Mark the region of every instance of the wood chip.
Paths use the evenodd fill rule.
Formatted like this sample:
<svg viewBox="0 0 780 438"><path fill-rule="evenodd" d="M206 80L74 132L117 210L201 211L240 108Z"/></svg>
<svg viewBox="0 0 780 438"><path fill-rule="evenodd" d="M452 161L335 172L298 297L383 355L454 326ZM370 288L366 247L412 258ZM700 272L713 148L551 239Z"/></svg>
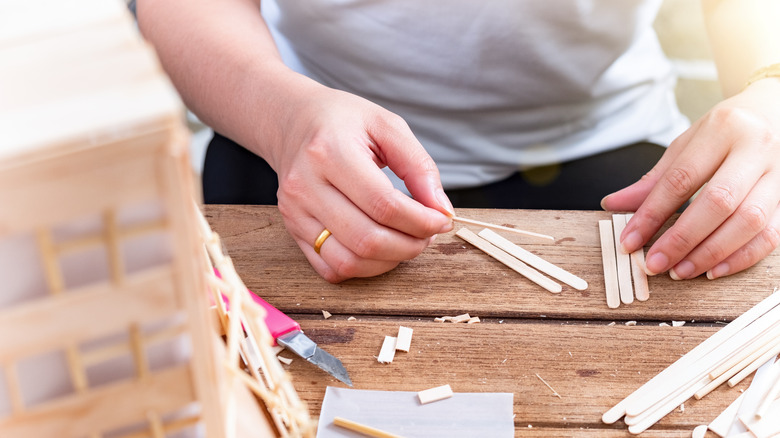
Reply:
<svg viewBox="0 0 780 438"><path fill-rule="evenodd" d="M322 310L322 312L324 319L327 319L331 317L332 315L331 313L325 310Z"/></svg>
<svg viewBox="0 0 780 438"><path fill-rule="evenodd" d="M413 332L413 329L404 326L400 326L399 329L395 346L396 350L407 352L409 351Z"/></svg>
<svg viewBox="0 0 780 438"><path fill-rule="evenodd" d="M627 326L636 326L637 324L637 322L635 321L628 321L624 324Z"/></svg>
<svg viewBox="0 0 780 438"><path fill-rule="evenodd" d="M441 400L452 397L453 393L451 388L449 384L425 390L418 392L418 398L421 404L425 404Z"/></svg>
<svg viewBox="0 0 780 438"><path fill-rule="evenodd" d="M347 321L355 321L358 319L353 316L351 316L347 318Z"/></svg>
<svg viewBox="0 0 780 438"><path fill-rule="evenodd" d="M680 327L684 325L685 325L685 321L672 321L672 326L675 327Z"/></svg>
<svg viewBox="0 0 780 438"><path fill-rule="evenodd" d="M389 336L385 336L379 355L377 358L378 362L385 364L392 363L396 349L396 337Z"/></svg>
<svg viewBox="0 0 780 438"><path fill-rule="evenodd" d="M481 322L479 317L471 317L467 322L467 324L472 324L479 323Z"/></svg>
<svg viewBox="0 0 780 438"><path fill-rule="evenodd" d="M465 322L471 319L470 315L468 313L464 314L451 318L450 322L454 323L458 323Z"/></svg>
<svg viewBox="0 0 780 438"><path fill-rule="evenodd" d="M444 319L446 318L441 317L438 317L434 318L434 321L437 322L442 322L442 323L448 320Z"/></svg>
<svg viewBox="0 0 780 438"><path fill-rule="evenodd" d="M277 356L277 359L281 362L287 365L292 364L290 363L294 360L291 358L289 358L281 356Z"/></svg>

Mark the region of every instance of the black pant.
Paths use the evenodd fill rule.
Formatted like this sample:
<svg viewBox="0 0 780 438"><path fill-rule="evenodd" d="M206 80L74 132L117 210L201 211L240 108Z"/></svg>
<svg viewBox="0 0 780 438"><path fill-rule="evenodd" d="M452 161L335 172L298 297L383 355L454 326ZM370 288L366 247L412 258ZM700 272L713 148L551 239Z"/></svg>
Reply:
<svg viewBox="0 0 780 438"><path fill-rule="evenodd" d="M637 143L614 150L577 160L518 172L503 180L476 188L446 190L447 194L455 207L464 208L599 210L602 197L639 180L659 159L666 148L652 143ZM264 160L223 136L216 133L208 148L203 173L203 190L205 202L212 204L250 204L277 205L278 182L276 173Z"/></svg>

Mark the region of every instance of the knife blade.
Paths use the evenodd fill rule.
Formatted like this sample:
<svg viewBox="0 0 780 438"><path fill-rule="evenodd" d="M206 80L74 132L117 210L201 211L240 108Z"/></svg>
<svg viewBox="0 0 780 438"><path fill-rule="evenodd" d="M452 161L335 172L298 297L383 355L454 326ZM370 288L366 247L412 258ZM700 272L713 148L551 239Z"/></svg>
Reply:
<svg viewBox="0 0 780 438"><path fill-rule="evenodd" d="M322 349L316 343L303 333L298 323L260 297L250 291L253 300L267 311L265 321L271 334L279 345L288 349L300 357L317 366L337 379L351 387L352 383L346 369L340 360Z"/></svg>

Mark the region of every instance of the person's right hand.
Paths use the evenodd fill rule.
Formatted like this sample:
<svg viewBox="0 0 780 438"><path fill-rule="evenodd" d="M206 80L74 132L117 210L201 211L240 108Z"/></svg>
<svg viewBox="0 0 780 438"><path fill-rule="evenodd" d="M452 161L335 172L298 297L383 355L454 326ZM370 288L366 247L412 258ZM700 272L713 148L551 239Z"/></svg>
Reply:
<svg viewBox="0 0 780 438"><path fill-rule="evenodd" d="M285 129L275 147L266 150L265 158L277 172L279 179L278 204L286 227L316 271L329 282L336 283L349 278L375 276L391 270L402 261L414 258L426 248L436 234L451 231L452 207L442 188L436 165L400 117L366 100L352 94L316 85L292 100L278 119ZM389 166L405 183L414 200L396 189L382 170L383 166ZM319 255L313 248L314 241L326 227L333 234L323 242Z"/></svg>

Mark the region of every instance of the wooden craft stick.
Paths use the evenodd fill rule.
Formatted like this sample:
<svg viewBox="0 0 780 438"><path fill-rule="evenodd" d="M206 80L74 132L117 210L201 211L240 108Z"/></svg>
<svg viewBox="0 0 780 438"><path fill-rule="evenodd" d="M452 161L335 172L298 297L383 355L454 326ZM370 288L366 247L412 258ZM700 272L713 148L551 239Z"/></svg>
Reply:
<svg viewBox="0 0 780 438"><path fill-rule="evenodd" d="M646 301L649 297L649 288L648 279L645 268L645 263L644 248L640 248L630 254L632 279L633 279L635 298L640 301ZM625 216L626 224L633 216L633 214L627 214Z"/></svg>
<svg viewBox="0 0 780 438"><path fill-rule="evenodd" d="M755 417L760 420L764 418L768 412L771 406L776 400L780 394L780 362L776 361L771 366L770 376L768 376L768 387L755 413Z"/></svg>
<svg viewBox="0 0 780 438"><path fill-rule="evenodd" d="M340 417L335 417L333 421L334 425L359 433L372 438L402 438L401 436L380 430L376 428L362 424Z"/></svg>
<svg viewBox="0 0 780 438"><path fill-rule="evenodd" d="M703 388L697 391L695 395L696 399L700 399L719 386L744 369L771 350L775 355L780 352L780 338L775 341L758 346L756 350L751 352L745 352L747 356L744 354L736 355L734 359L728 361L727 363L732 363L737 359L742 359L732 365L732 367L717 375L714 371L710 373L710 378L715 379Z"/></svg>
<svg viewBox="0 0 780 438"><path fill-rule="evenodd" d="M635 400L626 406L626 422L632 421L627 417L641 417L645 419L651 417L655 420L649 424L643 420L642 424L648 427L692 396L712 380L709 376L710 371L729 359L743 345L768 328L778 316L780 307L776 307L753 323L739 331L709 352L696 358L693 362L686 367L677 370L659 382L641 399ZM659 417L654 414L664 411Z"/></svg>
<svg viewBox="0 0 780 438"><path fill-rule="evenodd" d="M554 237L547 235L523 230L519 229L502 226L476 220L469 219L456 216L452 215L451 218L454 221L466 224L485 227L486 228L510 232L542 238L554 241Z"/></svg>
<svg viewBox="0 0 780 438"><path fill-rule="evenodd" d="M396 344L397 338L390 336L385 336L379 355L377 358L378 362L385 364L392 363L394 356L396 348Z"/></svg>
<svg viewBox="0 0 780 438"><path fill-rule="evenodd" d="M396 342L395 349L401 351L408 352L410 348L411 341L413 332L413 329L408 327L400 326L399 329Z"/></svg>
<svg viewBox="0 0 780 438"><path fill-rule="evenodd" d="M418 392L418 398L421 404L425 404L433 402L442 400L453 396L453 392L449 384L441 386L432 388Z"/></svg>
<svg viewBox="0 0 780 438"><path fill-rule="evenodd" d="M627 407L635 403L640 402L654 392L655 387L661 384L680 371L684 370L709 353L743 329L775 308L780 302L780 293L772 294L701 343L689 352L652 378L645 384L603 414L602 421L607 424L612 424L625 415ZM610 227L612 221L605 221ZM609 236L613 236L610 231Z"/></svg>
<svg viewBox="0 0 780 438"><path fill-rule="evenodd" d="M731 387L735 386L741 382L745 378L751 374L769 360L773 359L778 353L774 350L778 349L771 349L759 357L753 362L728 380L727 384Z"/></svg>
<svg viewBox="0 0 780 438"><path fill-rule="evenodd" d="M478 233L478 235L497 247L503 250L522 261L544 273L565 283L578 290L583 290L587 289L588 285L586 281L547 261L517 245L507 239L488 229L484 229Z"/></svg>
<svg viewBox="0 0 780 438"><path fill-rule="evenodd" d="M618 278L615 249L613 229L611 220L599 220L599 227L604 275L607 304L609 308L619 308L621 300L618 284Z"/></svg>
<svg viewBox="0 0 780 438"><path fill-rule="evenodd" d="M631 304L634 300L634 295L632 283L631 268L631 263L630 256L622 251L619 242L620 236L625 228L626 222L625 215L615 213L612 217L615 249L618 281L618 285L621 302L625 304Z"/></svg>
<svg viewBox="0 0 780 438"><path fill-rule="evenodd" d="M748 343L747 342L737 355L716 368L710 373L710 377L715 378L725 373L738 364L742 360L752 356L751 362L770 348L775 343L780 342L780 321L772 326L766 331L758 335L755 339Z"/></svg>
<svg viewBox="0 0 780 438"><path fill-rule="evenodd" d="M527 278L547 290L554 293L558 293L562 291L561 285L553 281L514 257L496 247L466 228L461 228L456 235L489 255Z"/></svg>
<svg viewBox="0 0 780 438"><path fill-rule="evenodd" d="M728 435L732 425L737 416L738 411L744 398L744 393L743 393L713 420L709 423L708 428L720 437L724 437Z"/></svg>

